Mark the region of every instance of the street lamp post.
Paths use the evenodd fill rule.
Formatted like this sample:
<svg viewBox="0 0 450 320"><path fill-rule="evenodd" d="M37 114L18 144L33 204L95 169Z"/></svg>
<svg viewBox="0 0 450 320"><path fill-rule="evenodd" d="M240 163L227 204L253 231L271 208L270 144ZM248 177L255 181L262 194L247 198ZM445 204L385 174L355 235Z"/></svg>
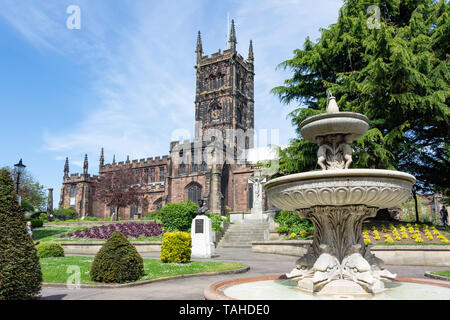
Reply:
<svg viewBox="0 0 450 320"><path fill-rule="evenodd" d="M26 166L22 163L22 159L20 159L19 163L15 164L17 174L16 187L16 193L18 196L18 200L20 206L21 203L21 198L19 194L19 193L20 175L22 174Z"/></svg>

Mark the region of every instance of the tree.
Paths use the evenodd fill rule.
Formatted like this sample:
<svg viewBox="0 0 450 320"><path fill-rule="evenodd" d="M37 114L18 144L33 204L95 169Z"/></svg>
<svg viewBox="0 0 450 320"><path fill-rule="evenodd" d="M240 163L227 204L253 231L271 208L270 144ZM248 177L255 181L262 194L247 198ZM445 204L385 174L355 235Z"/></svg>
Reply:
<svg viewBox="0 0 450 320"><path fill-rule="evenodd" d="M327 91L331 91L337 99L341 111L359 112L368 116L372 123L367 134L353 143L355 167L398 169L415 175L422 191L438 190L447 195L450 187L449 142L450 123L449 118L449 62L448 56L450 34L449 3L445 1L421 0L402 1L398 0L375 1L359 0L345 0L339 14L338 21L327 28L321 29L321 36L315 43L307 38L302 49L294 50L294 57L281 63L279 67L291 70L293 74L283 85L273 89L283 103L297 102L302 106L295 109L290 115L299 135L287 149L281 151L280 170L285 174L315 169L315 151L317 147L301 140L299 125L306 117L325 112Z"/></svg>
<svg viewBox="0 0 450 320"><path fill-rule="evenodd" d="M93 192L97 198L108 206L113 206L116 210L116 218L119 219L119 209L126 206L139 203L139 188L136 182L136 176L134 170L129 168L123 168L118 170L102 174L98 180L94 185Z"/></svg>
<svg viewBox="0 0 450 320"><path fill-rule="evenodd" d="M22 198L22 207L28 211L45 211L46 207L47 198L45 190L45 187L38 182L29 171L25 169L21 175L20 174L19 194ZM9 171L13 179L15 186L17 179L16 171L10 167L6 167L2 169L5 169Z"/></svg>
<svg viewBox="0 0 450 320"><path fill-rule="evenodd" d="M38 257L33 241L27 233L24 212L18 203L14 185L9 171L1 168L0 173L0 275L0 300L11 300L37 298L41 289L42 275Z"/></svg>

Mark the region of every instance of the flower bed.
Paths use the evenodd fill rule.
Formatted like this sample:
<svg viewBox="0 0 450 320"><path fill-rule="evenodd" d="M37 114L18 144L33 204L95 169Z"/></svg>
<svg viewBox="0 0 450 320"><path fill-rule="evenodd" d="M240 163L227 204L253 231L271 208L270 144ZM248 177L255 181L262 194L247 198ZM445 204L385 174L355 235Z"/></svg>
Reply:
<svg viewBox="0 0 450 320"><path fill-rule="evenodd" d="M125 222L127 223L118 223L99 226L88 228L81 230L77 230L71 233L65 234L60 236L60 238L64 238L75 239L79 238L90 239L107 239L111 236L113 232L117 230L119 231L128 238L152 237L159 236L163 235L162 225L153 222L145 223Z"/></svg>
<svg viewBox="0 0 450 320"><path fill-rule="evenodd" d="M380 226L372 225L365 226L362 233L363 239L365 244L376 243L382 242L383 243L436 243L446 244L450 241L434 226L430 226L426 224L421 225L408 223L406 225L400 224L395 225L391 223L387 226L383 224Z"/></svg>

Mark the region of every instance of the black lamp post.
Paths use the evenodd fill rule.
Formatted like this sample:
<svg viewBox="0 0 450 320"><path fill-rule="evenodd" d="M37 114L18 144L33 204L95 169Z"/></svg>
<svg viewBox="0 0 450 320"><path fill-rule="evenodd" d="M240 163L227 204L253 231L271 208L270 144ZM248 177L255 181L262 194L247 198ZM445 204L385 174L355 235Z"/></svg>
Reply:
<svg viewBox="0 0 450 320"><path fill-rule="evenodd" d="M19 163L15 164L17 175L16 186L16 190L17 196L19 192L20 176L23 172L26 166L22 163L22 159L20 159ZM19 196L18 195L19 199L19 205L21 202L21 197Z"/></svg>
<svg viewBox="0 0 450 320"><path fill-rule="evenodd" d="M414 199L415 205L416 221L416 223L419 223L419 216L418 209L417 192L417 185L413 185L412 188L412 194Z"/></svg>

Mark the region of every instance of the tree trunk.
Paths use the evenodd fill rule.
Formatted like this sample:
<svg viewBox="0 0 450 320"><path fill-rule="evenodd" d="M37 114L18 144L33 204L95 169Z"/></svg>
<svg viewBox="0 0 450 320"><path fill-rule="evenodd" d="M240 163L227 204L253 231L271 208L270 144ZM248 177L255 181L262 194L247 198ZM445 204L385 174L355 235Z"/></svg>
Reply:
<svg viewBox="0 0 450 320"><path fill-rule="evenodd" d="M116 212L117 210L116 215L116 221L119 221L119 208L121 207L117 206L116 207Z"/></svg>

